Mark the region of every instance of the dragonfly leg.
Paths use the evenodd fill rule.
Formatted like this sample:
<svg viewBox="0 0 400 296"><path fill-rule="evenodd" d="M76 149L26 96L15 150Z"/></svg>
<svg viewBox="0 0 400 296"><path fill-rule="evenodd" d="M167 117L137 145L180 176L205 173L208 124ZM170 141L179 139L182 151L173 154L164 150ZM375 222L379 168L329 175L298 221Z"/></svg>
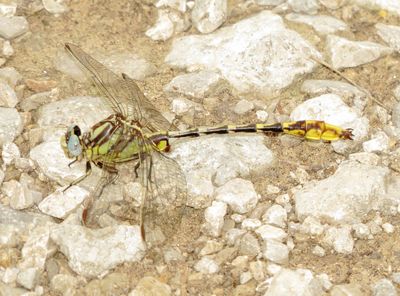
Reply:
<svg viewBox="0 0 400 296"><path fill-rule="evenodd" d="M79 183L83 180L88 176L91 174L92 170L91 166L90 161L87 161L86 164L86 170L85 174L72 182L62 191L64 192L68 189L74 185L78 184Z"/></svg>
<svg viewBox="0 0 400 296"><path fill-rule="evenodd" d="M134 170L136 179L137 178L139 177L138 172L139 166L140 168L140 162L138 161L135 165Z"/></svg>
<svg viewBox="0 0 400 296"><path fill-rule="evenodd" d="M78 161L78 157L76 157L75 160L74 160L68 164L69 169L70 168L72 164L73 164Z"/></svg>

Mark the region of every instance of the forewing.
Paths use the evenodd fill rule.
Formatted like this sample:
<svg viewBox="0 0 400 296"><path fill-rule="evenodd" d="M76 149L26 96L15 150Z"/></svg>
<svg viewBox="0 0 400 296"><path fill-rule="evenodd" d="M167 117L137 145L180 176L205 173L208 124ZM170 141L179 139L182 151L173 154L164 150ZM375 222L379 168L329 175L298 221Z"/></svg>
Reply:
<svg viewBox="0 0 400 296"><path fill-rule="evenodd" d="M123 73L122 76L127 83L131 89L131 93L137 93L137 97L135 100L139 101L139 105L141 106L142 118L141 123L143 127L147 128L151 131L155 132L156 131L161 131L176 130L177 128L164 117L145 96L140 90L135 81Z"/></svg>
<svg viewBox="0 0 400 296"><path fill-rule="evenodd" d="M119 113L123 115L127 118L141 122L142 116L140 103L141 101L140 96L142 95L138 87L136 89L131 86L131 83L125 80L121 77L117 75L75 45L68 43L65 46L66 50L72 54L82 65L87 71L90 77L102 94L106 96L109 104L115 113Z"/></svg>

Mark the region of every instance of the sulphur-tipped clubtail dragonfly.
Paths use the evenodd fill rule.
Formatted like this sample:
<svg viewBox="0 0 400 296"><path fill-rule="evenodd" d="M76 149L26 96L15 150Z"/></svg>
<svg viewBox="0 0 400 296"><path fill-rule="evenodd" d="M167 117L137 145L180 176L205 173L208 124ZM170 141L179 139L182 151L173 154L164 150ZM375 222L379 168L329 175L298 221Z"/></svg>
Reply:
<svg viewBox="0 0 400 296"><path fill-rule="evenodd" d="M310 140L336 141L342 139L352 139L352 129L346 129L317 120L307 120L269 124L228 125L216 127L202 128L195 128L179 132L153 105L145 96L134 81L126 75L118 76L75 45L66 44L65 48L83 67L86 73L104 96L106 103L114 110L112 115L96 124L88 131L84 133L76 125L69 128L61 140L64 151L69 158L75 158L74 161L86 159L86 174L71 183L69 187L83 181L91 172L91 163L102 169L102 177L93 193L84 203L83 222L88 219L88 214L94 199L100 194L103 188L114 180L118 173L117 164L130 161L135 162L135 173L143 188L140 210L140 223L143 240L145 236L144 226L146 221L159 219L162 227L176 227L180 220L181 210L185 205L186 199L186 184L185 177L179 165L165 154L170 150L169 140L174 138L193 137L212 134L225 134L235 132L262 132L268 134L274 134L283 133L300 136Z"/></svg>

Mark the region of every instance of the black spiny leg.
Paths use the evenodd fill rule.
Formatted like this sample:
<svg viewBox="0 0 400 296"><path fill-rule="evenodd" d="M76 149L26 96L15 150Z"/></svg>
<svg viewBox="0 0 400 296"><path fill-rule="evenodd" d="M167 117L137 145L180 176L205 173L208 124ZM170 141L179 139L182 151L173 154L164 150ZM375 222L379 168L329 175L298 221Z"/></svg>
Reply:
<svg viewBox="0 0 400 296"><path fill-rule="evenodd" d="M139 177L138 174L137 170L139 169L140 165L140 161L138 161L135 165L134 169L135 173L135 177L138 178Z"/></svg>
<svg viewBox="0 0 400 296"><path fill-rule="evenodd" d="M82 176L70 183L63 191L64 192L68 189L74 185L75 185L79 183L85 179L85 178L91 174L92 170L90 161L87 161L86 164L86 170L85 175Z"/></svg>

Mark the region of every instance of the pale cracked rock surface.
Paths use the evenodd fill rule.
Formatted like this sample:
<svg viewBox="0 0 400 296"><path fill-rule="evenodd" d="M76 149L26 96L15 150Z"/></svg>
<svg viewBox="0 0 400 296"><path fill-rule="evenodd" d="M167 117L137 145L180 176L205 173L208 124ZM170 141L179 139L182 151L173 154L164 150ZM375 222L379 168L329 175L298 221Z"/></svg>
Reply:
<svg viewBox="0 0 400 296"><path fill-rule="evenodd" d="M330 16L324 15L315 15L317 16L303 14L293 13L288 13L285 18L290 21L300 23L304 23L311 26L318 32L322 34L332 34L338 31L343 31L348 29L347 24L342 21L336 18Z"/></svg>
<svg viewBox="0 0 400 296"><path fill-rule="evenodd" d="M379 23L375 25L377 32L377 33L390 47L399 52L400 50L400 26L388 25L381 23Z"/></svg>
<svg viewBox="0 0 400 296"><path fill-rule="evenodd" d="M191 15L193 24L196 28L196 29L202 33L211 33L223 24L227 18L228 14L228 0L196 0Z"/></svg>
<svg viewBox="0 0 400 296"><path fill-rule="evenodd" d="M332 64L333 67L337 69L343 68L354 67L371 62L385 55L391 54L394 50L390 48L373 42L367 41L354 41L333 35L329 35L327 38L327 48L330 53Z"/></svg>
<svg viewBox="0 0 400 296"><path fill-rule="evenodd" d="M297 190L294 195L296 206L296 212L299 218L303 219L308 216L312 216L329 220L333 222L357 223L371 210L379 210L383 211L388 210L386 204L392 202L391 197L387 194L389 190L387 185L389 174L388 168L363 164L353 161L344 161L339 167L333 175L323 180L306 184L303 189ZM363 183L358 181L363 179ZM323 196L320 192L324 192Z"/></svg>
<svg viewBox="0 0 400 296"><path fill-rule="evenodd" d="M68 185L75 180L84 174L85 170L85 166L84 162L77 163L68 168L68 165L72 160L66 157L60 145L60 141L55 140L55 141L44 142L33 148L30 152L30 157L38 166L41 172L48 178L55 181L59 184L63 186Z"/></svg>
<svg viewBox="0 0 400 296"><path fill-rule="evenodd" d="M192 73L183 74L175 77L165 86L164 91L168 94L179 94L194 98L199 99L203 98L212 94L217 94L223 90L227 87L226 83L220 74L214 71L205 70Z"/></svg>
<svg viewBox="0 0 400 296"><path fill-rule="evenodd" d="M298 75L310 72L316 64L308 56L320 57L319 53L304 39L297 33L285 27L281 17L268 11L264 11L252 17L243 20L231 26L225 27L213 33L204 36L192 35L179 38L174 41L172 49L165 59L166 63L179 68L194 69L198 68L219 70L223 77L241 93L256 92L266 96L272 95L292 83L293 79ZM268 65L268 67L261 66Z"/></svg>
<svg viewBox="0 0 400 296"><path fill-rule="evenodd" d="M189 18L188 14L182 14L175 10L163 9L158 9L158 18L155 24L145 32L146 36L154 40L159 41L164 41L168 39L174 35L185 31L189 29L191 24Z"/></svg>
<svg viewBox="0 0 400 296"><path fill-rule="evenodd" d="M43 5L46 10L51 13L57 16L60 14L67 12L69 11L67 4L64 0L42 0Z"/></svg>
<svg viewBox="0 0 400 296"><path fill-rule="evenodd" d="M341 227L331 227L327 230L323 239L324 242L330 246L337 252L343 254L351 254L353 250L354 245L354 241L351 234L351 230L352 230L350 226L345 226Z"/></svg>
<svg viewBox="0 0 400 296"><path fill-rule="evenodd" d="M38 206L39 210L45 214L61 219L65 218L72 212L89 196L90 192L80 187L76 186L73 186L64 192L60 190L54 192L45 198L40 202Z"/></svg>
<svg viewBox="0 0 400 296"><path fill-rule="evenodd" d="M254 188L253 184L249 181L237 178L227 182L227 183L217 189L215 193L215 200L222 201L228 204L232 210L238 213L243 214L248 212L252 210L256 207L259 197L257 193Z"/></svg>
<svg viewBox="0 0 400 296"><path fill-rule="evenodd" d="M7 83L0 80L0 105L1 107L14 108L18 102L18 99L16 94L13 88Z"/></svg>
<svg viewBox="0 0 400 296"><path fill-rule="evenodd" d="M224 216L226 215L227 211L227 204L223 202L219 201L213 201L211 206L206 209L204 213L205 219L205 223L204 227L206 232L211 235L215 237L217 237L221 235L222 228L224 223Z"/></svg>
<svg viewBox="0 0 400 296"><path fill-rule="evenodd" d="M297 296L307 295L314 296L323 295L322 287L318 280L313 275L311 271L307 269L302 269L292 270L284 268L273 276L270 286L264 296L290 295Z"/></svg>
<svg viewBox="0 0 400 296"><path fill-rule="evenodd" d="M21 133L23 127L22 119L18 111L14 108L8 108L0 107L0 146L7 142L12 142L15 138L15 137Z"/></svg>
<svg viewBox="0 0 400 296"><path fill-rule="evenodd" d="M211 205L215 193L214 184L219 186L239 176L245 177L251 174L259 174L270 165L273 159L272 152L263 144L264 136L228 135L226 136L207 136L175 143L169 156L178 161L186 176L188 191L187 205L197 208L204 208Z"/></svg>
<svg viewBox="0 0 400 296"><path fill-rule="evenodd" d="M397 0L352 0L354 3L371 10L380 10L378 9L386 10L397 15L400 15L400 2Z"/></svg>
<svg viewBox="0 0 400 296"><path fill-rule="evenodd" d="M37 122L39 126L44 129L45 133L44 137L45 141L52 140L60 142L60 135L64 135L68 127L72 125L78 125L82 132L86 132L95 124L101 120L107 118L113 111L106 105L104 100L99 97L81 96L76 97L71 97L44 105L38 111L38 118ZM59 130L55 134L54 129ZM96 113L91 111L96 110ZM48 133L45 132L49 129Z"/></svg>
<svg viewBox="0 0 400 296"><path fill-rule="evenodd" d="M109 270L124 262L134 262L139 261L143 258L146 248L144 243L141 238L139 226L129 226L121 225L95 230L91 230L81 226L75 225L61 225L51 231L51 239L58 245L59 249L68 259L69 266L78 274L87 277L101 277L108 273Z"/></svg>
<svg viewBox="0 0 400 296"><path fill-rule="evenodd" d="M29 30L29 25L25 17L21 16L0 16L0 37L11 40L25 33Z"/></svg>
<svg viewBox="0 0 400 296"><path fill-rule="evenodd" d="M219 267L217 263L212 259L207 257L203 257L195 264L194 269L202 273L208 274L212 274L217 272L219 271Z"/></svg>

